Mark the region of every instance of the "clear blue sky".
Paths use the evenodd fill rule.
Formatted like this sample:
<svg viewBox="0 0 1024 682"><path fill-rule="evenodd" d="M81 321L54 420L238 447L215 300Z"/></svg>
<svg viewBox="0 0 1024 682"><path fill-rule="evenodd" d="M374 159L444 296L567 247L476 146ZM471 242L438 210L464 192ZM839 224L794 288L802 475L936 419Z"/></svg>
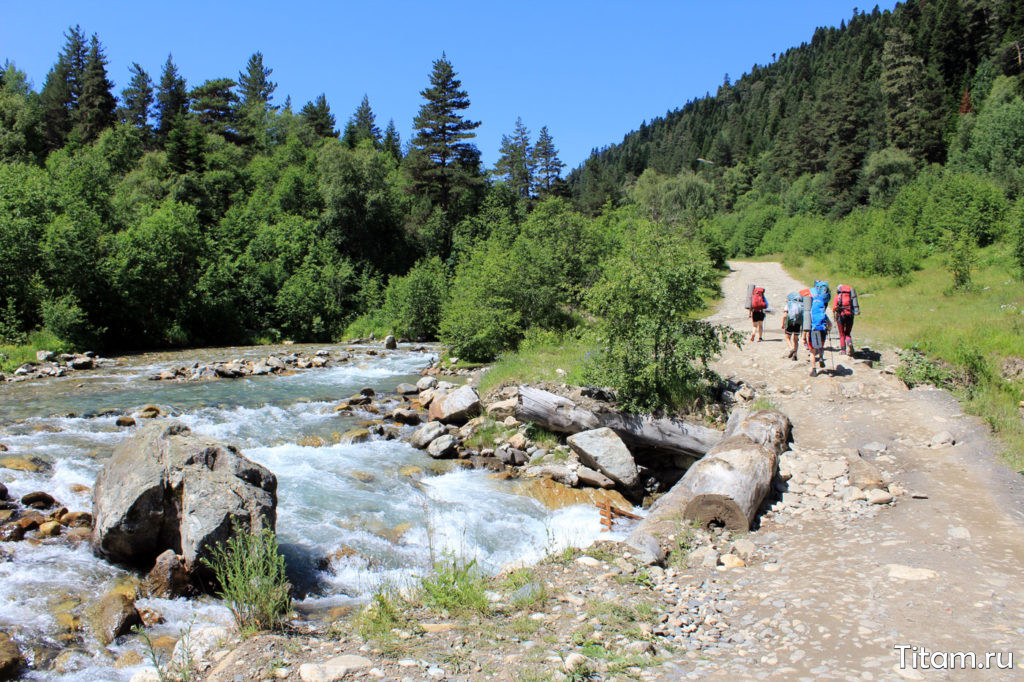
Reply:
<svg viewBox="0 0 1024 682"><path fill-rule="evenodd" d="M584 1L440 2L429 0L394 2L229 2L184 0L176 3L64 0L41 2L6 0L0 27L0 62L8 58L26 72L38 91L64 42L63 31L78 23L87 34L96 33L105 47L117 95L129 79L128 66L137 60L156 82L169 51L190 88L208 78L237 76L251 54L261 50L278 86L274 101L279 104L290 94L296 110L323 91L341 128L366 93L382 129L392 117L406 141L434 60L446 51L472 101L469 116L482 122L477 139L485 164L493 166L502 134L510 133L519 115L534 135L547 124L569 169L584 161L591 149L616 142L642 123L718 88L726 72L735 81L755 63L768 64L774 54L810 40L816 26L836 25L853 14L854 0L751 0L627 2Z"/></svg>

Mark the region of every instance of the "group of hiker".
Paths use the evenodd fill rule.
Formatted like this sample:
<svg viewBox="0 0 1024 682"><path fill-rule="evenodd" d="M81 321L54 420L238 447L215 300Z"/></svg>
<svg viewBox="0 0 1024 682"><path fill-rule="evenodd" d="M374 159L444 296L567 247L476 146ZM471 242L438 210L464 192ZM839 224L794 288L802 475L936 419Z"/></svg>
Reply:
<svg viewBox="0 0 1024 682"><path fill-rule="evenodd" d="M824 356L825 346L830 336L833 324L828 315L828 309L831 301L840 350L848 355L853 356L852 330L855 316L860 314L857 292L850 285L839 285L834 300L828 282L818 279L811 287L788 294L781 326L789 349L785 357L796 360L801 342L807 348L812 367L810 375L817 376L817 370L825 367ZM764 287L752 283L748 288L745 306L753 325L750 342L761 342L763 335L763 323L769 308Z"/></svg>

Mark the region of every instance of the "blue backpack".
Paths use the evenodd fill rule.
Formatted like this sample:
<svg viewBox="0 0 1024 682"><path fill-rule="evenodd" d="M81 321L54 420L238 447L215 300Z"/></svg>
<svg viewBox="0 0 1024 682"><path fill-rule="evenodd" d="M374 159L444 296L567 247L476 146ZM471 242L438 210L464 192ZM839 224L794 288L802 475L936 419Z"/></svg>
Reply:
<svg viewBox="0 0 1024 682"><path fill-rule="evenodd" d="M787 297L787 306L786 310L787 317L790 323L797 323L801 321L803 313L803 297L797 292L791 292Z"/></svg>
<svg viewBox="0 0 1024 682"><path fill-rule="evenodd" d="M811 327L813 331L825 331L827 328L827 306L826 299L817 295L812 298L811 309Z"/></svg>
<svg viewBox="0 0 1024 682"><path fill-rule="evenodd" d="M826 309L831 299L831 294L829 285L827 281L816 280L812 288L812 296L815 298L822 298L824 302Z"/></svg>

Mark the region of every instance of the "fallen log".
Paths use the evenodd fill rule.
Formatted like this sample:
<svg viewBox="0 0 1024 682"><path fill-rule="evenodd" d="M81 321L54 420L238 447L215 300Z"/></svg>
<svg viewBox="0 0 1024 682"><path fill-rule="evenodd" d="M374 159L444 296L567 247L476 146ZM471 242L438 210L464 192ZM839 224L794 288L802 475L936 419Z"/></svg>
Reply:
<svg viewBox="0 0 1024 682"><path fill-rule="evenodd" d="M644 538L681 532L682 518L698 521L704 526L721 524L730 529L749 530L764 499L768 493L777 468L779 456L789 442L791 427L788 418L776 411L759 411L752 414L745 412L735 412L727 425L725 438L689 469L680 481L654 503L647 516L630 534L634 545Z"/></svg>
<svg viewBox="0 0 1024 682"><path fill-rule="evenodd" d="M515 418L520 421L536 424L551 432L569 434L604 427L611 428L630 448L648 448L678 454L684 454L696 459L702 456L722 438L722 433L714 429L676 419L627 414L612 410L590 410L577 405L574 401L540 389L525 386L518 389L518 402L515 408Z"/></svg>

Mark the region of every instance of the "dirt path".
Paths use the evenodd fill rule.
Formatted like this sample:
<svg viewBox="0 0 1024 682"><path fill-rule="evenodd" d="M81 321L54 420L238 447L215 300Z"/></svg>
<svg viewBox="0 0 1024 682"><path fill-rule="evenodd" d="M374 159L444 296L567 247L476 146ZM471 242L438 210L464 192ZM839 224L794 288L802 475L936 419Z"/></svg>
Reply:
<svg viewBox="0 0 1024 682"><path fill-rule="evenodd" d="M886 356L873 367L830 352L829 374L811 379L805 350L798 361L786 360L780 313L787 293L802 288L777 263L736 263L723 284L725 300L713 320L749 333L750 324L742 307L747 282L760 283L777 312L766 318L764 341L726 352L716 368L722 375L744 381L790 416L794 425L794 453L783 457L782 469L794 472L788 488L762 520L760 529L749 535L764 563L719 572L716 581L730 595L732 640L709 656L682 658L664 668L665 678L714 675L746 677L864 679L998 679L1024 676L1024 521L1022 480L995 457L996 447L981 421L963 414L957 402L945 392L931 389L909 390L879 368L895 359ZM889 506L844 499L840 494L845 478L833 476L854 448L894 482L895 501ZM901 645L942 652L973 652L983 664L986 652L1013 654L1014 670L983 671L900 669ZM915 650L904 649L908 668ZM956 445L939 444L951 434ZM869 301L862 312L871 315Z"/></svg>

